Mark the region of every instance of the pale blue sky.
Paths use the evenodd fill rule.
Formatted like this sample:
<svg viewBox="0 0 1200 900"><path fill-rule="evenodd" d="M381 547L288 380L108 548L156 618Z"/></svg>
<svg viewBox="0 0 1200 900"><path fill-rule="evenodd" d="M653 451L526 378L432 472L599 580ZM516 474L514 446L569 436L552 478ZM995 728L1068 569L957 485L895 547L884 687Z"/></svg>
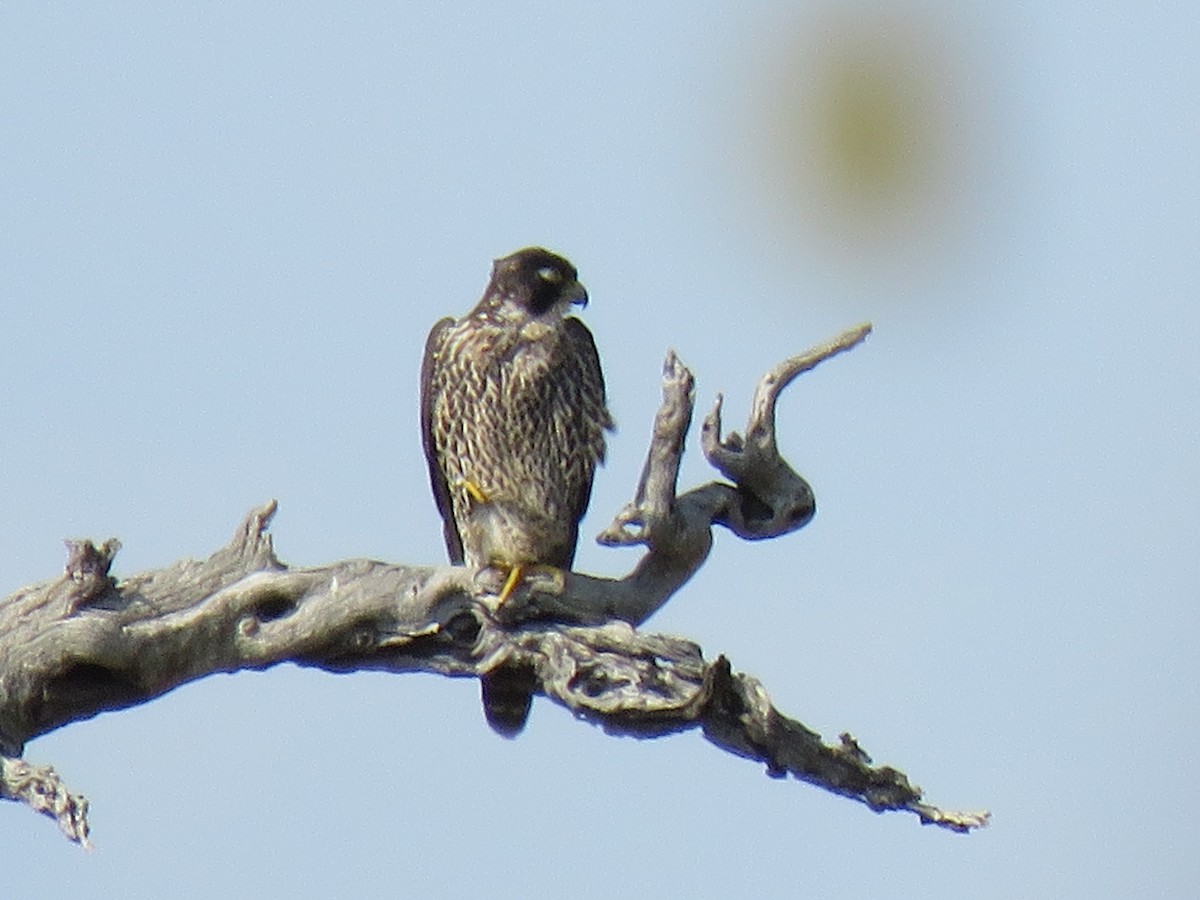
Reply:
<svg viewBox="0 0 1200 900"><path fill-rule="evenodd" d="M120 537L118 575L213 551L252 505L277 497L276 549L287 562L309 566L354 556L436 563L443 553L416 429L416 370L429 323L474 304L494 257L533 242L564 252L579 266L618 424L583 533L596 534L635 486L668 345L696 370L701 405L723 390L734 422L766 366L865 318L877 325L866 345L801 379L780 407L783 448L815 487L819 514L803 532L754 546L721 533L712 560L647 627L688 636L763 680L779 708L829 737L849 729L878 761L903 768L937 805L994 810L993 827L963 838L763 774L690 733L648 743L610 737L540 700L527 732L510 744L487 731L472 681L276 670L203 680L143 707L72 726L30 744L27 759L53 765L93 802L95 852L83 853L21 807L0 804L0 891L10 897L447 896L1192 897L1200 880L1197 663L1200 212L1200 17L1191 5L825 3L514 5L409 10L397 4L5 4L0 19L0 595L61 571L64 536ZM894 60L902 95L916 94L917 166L902 204L853 206L789 120L830 67L866 51ZM579 568L619 575L637 558L584 540ZM684 469L688 486L710 477L694 445Z"/></svg>

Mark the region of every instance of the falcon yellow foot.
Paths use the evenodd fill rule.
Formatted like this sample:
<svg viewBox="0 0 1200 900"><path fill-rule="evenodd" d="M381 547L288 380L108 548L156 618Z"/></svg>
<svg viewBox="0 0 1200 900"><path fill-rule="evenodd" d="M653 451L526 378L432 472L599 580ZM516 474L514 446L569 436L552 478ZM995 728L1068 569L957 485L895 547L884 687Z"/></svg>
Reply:
<svg viewBox="0 0 1200 900"><path fill-rule="evenodd" d="M503 605L514 592L521 581L524 573L524 566L520 564L512 566L498 596L497 603L498 607Z"/></svg>
<svg viewBox="0 0 1200 900"><path fill-rule="evenodd" d="M474 501L481 504L485 504L490 502L490 498L476 482L467 478L461 478L457 480L455 487L460 487L466 491Z"/></svg>
<svg viewBox="0 0 1200 900"><path fill-rule="evenodd" d="M523 582L529 585L533 590L562 596L566 587L566 571L555 566L538 564L531 565L519 564L511 566L501 563L492 564L501 569L508 568L508 574L498 596L498 606L502 606Z"/></svg>

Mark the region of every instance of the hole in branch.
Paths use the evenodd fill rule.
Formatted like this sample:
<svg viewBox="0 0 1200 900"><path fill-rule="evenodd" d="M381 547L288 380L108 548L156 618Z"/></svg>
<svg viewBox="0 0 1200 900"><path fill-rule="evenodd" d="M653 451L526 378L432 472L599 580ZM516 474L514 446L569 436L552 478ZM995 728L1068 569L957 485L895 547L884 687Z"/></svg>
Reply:
<svg viewBox="0 0 1200 900"><path fill-rule="evenodd" d="M291 597L282 593L266 594L255 606L254 614L257 619L264 622L280 619L290 614L295 608L295 602Z"/></svg>
<svg viewBox="0 0 1200 900"><path fill-rule="evenodd" d="M469 612L463 612L455 613L442 627L442 634L449 636L454 643L470 646L476 642L482 626L477 617Z"/></svg>

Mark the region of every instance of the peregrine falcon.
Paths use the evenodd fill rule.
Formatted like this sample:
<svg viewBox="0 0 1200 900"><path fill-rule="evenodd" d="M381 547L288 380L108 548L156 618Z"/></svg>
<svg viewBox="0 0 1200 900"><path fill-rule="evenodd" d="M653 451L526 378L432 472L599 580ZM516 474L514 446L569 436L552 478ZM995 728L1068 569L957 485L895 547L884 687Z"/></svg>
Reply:
<svg viewBox="0 0 1200 900"><path fill-rule="evenodd" d="M490 281L479 303L462 319L445 318L435 324L426 343L421 378L421 426L431 482L451 562L475 568L496 567L509 573L500 597L506 598L531 566L570 570L575 553L580 521L588 505L595 469L605 456L605 431L612 428L599 358L591 333L580 319L567 315L573 305L586 306L587 295L571 262L542 248L527 248L494 262ZM482 678L483 706L490 725L503 736L515 736L524 725L532 698L533 673L503 667Z"/></svg>

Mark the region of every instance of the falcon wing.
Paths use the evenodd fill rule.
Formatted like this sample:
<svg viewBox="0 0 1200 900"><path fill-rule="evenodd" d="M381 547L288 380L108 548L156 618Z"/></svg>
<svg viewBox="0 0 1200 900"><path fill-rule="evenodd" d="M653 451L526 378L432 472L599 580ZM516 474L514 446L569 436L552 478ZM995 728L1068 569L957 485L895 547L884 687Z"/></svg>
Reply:
<svg viewBox="0 0 1200 900"><path fill-rule="evenodd" d="M450 489L434 438L433 413L435 402L435 370L444 363L440 358L439 353L446 329L453 325L455 320L449 316L435 323L427 339L421 368L420 391L420 415L423 448L428 465L431 485L438 511L443 520L444 538L451 563L457 565L462 564L464 560L462 540L454 517Z"/></svg>
<svg viewBox="0 0 1200 900"><path fill-rule="evenodd" d="M605 384L599 356L592 334L582 320L569 316L563 322L571 350L569 358L575 370L572 374L579 390L579 414L580 433L574 436L580 445L580 452L593 452L587 447L598 439L599 443L592 465L588 466L586 477L581 483L574 485L568 503L572 532L571 555L563 568L569 568L572 563L578 536L578 526L589 505L595 466L604 460L603 432L613 428L613 423L607 409Z"/></svg>

